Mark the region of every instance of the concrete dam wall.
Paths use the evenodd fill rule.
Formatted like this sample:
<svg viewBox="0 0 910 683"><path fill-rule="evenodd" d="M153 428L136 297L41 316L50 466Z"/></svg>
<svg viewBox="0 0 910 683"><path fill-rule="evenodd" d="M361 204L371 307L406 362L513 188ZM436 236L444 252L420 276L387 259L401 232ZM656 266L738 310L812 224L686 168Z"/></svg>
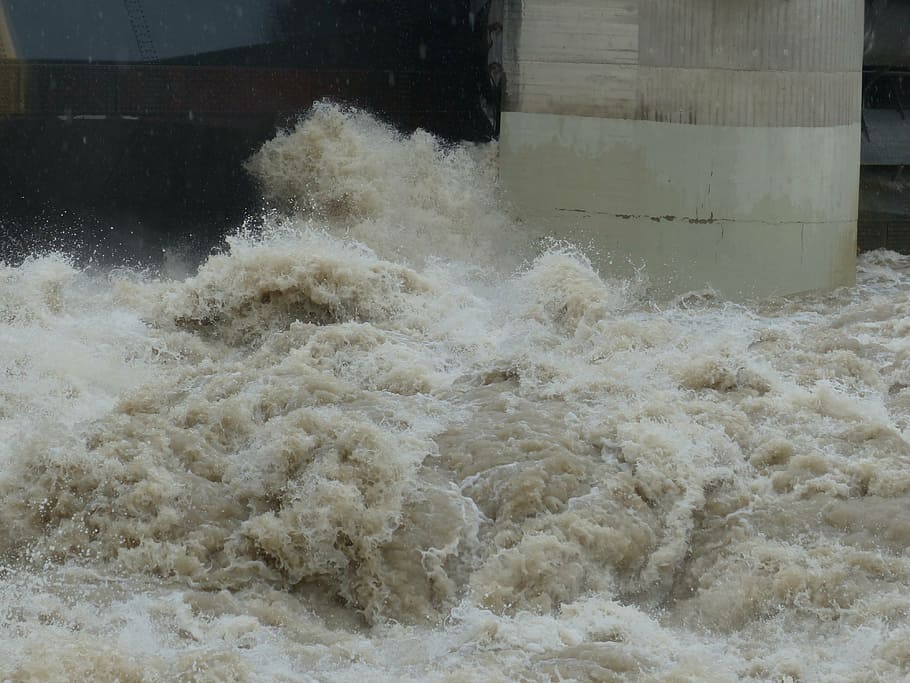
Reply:
<svg viewBox="0 0 910 683"><path fill-rule="evenodd" d="M854 281L859 169L864 6L862 0L768 0L761 2L732 0L505 0L503 7L504 96L501 123L501 181L515 207L534 234L562 236L588 247L602 271L623 274L644 263L657 293L670 294L710 286L733 298L783 294L848 284Z"/></svg>

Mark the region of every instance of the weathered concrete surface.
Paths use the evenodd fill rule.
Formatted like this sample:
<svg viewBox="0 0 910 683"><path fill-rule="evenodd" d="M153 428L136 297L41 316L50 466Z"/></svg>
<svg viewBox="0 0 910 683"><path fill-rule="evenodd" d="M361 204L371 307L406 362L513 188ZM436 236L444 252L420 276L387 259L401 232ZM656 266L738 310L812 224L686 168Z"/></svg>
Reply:
<svg viewBox="0 0 910 683"><path fill-rule="evenodd" d="M22 70L16 65L5 60L12 60L17 56L11 30L3 0L0 0L0 116L21 113L23 109L24 97L24 82L22 76Z"/></svg>
<svg viewBox="0 0 910 683"><path fill-rule="evenodd" d="M516 113L505 113L500 144L502 181L516 207L527 217L532 237L555 235L591 248L604 272L625 275L644 263L657 293L669 294L710 285L733 297L781 294L850 282L854 273L859 144L859 125L803 128L710 127L640 121ZM836 187L848 187L849 191L833 192Z"/></svg>
<svg viewBox="0 0 910 683"><path fill-rule="evenodd" d="M0 0L0 60L7 59L12 59L16 57L16 52L6 10L4 6L3 0Z"/></svg>
<svg viewBox="0 0 910 683"><path fill-rule="evenodd" d="M567 237L591 247L600 266L614 270L628 262L645 264L657 291L669 293L710 285L731 296L781 294L853 282L859 163L863 0L673 0L507 0L504 12L506 92L501 137L501 182L533 233Z"/></svg>

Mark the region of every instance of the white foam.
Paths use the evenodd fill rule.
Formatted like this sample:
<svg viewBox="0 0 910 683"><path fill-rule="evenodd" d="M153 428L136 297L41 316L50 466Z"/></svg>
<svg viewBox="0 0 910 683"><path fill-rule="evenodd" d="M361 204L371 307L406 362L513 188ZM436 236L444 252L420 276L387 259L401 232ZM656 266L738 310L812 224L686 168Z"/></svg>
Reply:
<svg viewBox="0 0 910 683"><path fill-rule="evenodd" d="M558 244L516 269L496 230L509 224L485 175L484 149L446 148L425 134L402 137L363 114L323 105L250 162L270 197L297 212L266 217L261 234L241 233L190 277L154 280L124 271L103 278L80 272L56 255L0 270L0 430L0 680L474 681L479 680L905 681L908 672L910 500L909 258L882 252L861 257L858 286L825 294L736 306L698 292L661 307L642 298L640 283L603 278L579 252Z"/></svg>

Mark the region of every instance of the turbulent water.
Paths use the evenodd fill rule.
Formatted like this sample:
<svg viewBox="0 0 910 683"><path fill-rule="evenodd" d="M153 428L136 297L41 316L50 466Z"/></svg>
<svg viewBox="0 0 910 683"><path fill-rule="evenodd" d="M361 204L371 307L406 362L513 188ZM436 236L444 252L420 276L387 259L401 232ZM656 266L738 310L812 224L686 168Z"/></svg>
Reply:
<svg viewBox="0 0 910 683"><path fill-rule="evenodd" d="M737 305L700 292L672 302L651 302L645 277L631 283L599 276L582 255L563 245L525 247L495 197L494 149L444 146L424 133L402 138L365 115L322 104L295 130L270 141L248 164L276 209L183 280L126 269L102 273L78 268L63 255L36 256L0 276L0 681L903 681L910 672L910 258L884 252L861 258L858 286L828 294Z"/></svg>

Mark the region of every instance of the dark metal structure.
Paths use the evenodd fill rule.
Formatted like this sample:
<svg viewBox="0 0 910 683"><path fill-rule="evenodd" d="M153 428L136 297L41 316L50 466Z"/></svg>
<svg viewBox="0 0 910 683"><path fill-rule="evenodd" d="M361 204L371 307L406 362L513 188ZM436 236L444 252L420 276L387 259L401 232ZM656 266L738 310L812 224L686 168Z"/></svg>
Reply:
<svg viewBox="0 0 910 683"><path fill-rule="evenodd" d="M910 254L910 175L904 171L910 164L910 2L906 0L866 0L863 86L862 157L858 234L859 247L863 250L886 248Z"/></svg>
<svg viewBox="0 0 910 683"><path fill-rule="evenodd" d="M153 37L146 18L142 0L123 0L129 19L132 30L135 37L140 56L143 61L152 62L158 60L158 54Z"/></svg>
<svg viewBox="0 0 910 683"><path fill-rule="evenodd" d="M293 122L315 102L325 98L368 109L404 131L422 127L449 139L488 139L496 132L496 93L488 75L487 0L193 0L0 0L0 259L13 260L44 246L102 251L117 259L125 253L160 251L160 246L193 235L203 246L257 207L258 192L242 169L242 162L279 128Z"/></svg>

